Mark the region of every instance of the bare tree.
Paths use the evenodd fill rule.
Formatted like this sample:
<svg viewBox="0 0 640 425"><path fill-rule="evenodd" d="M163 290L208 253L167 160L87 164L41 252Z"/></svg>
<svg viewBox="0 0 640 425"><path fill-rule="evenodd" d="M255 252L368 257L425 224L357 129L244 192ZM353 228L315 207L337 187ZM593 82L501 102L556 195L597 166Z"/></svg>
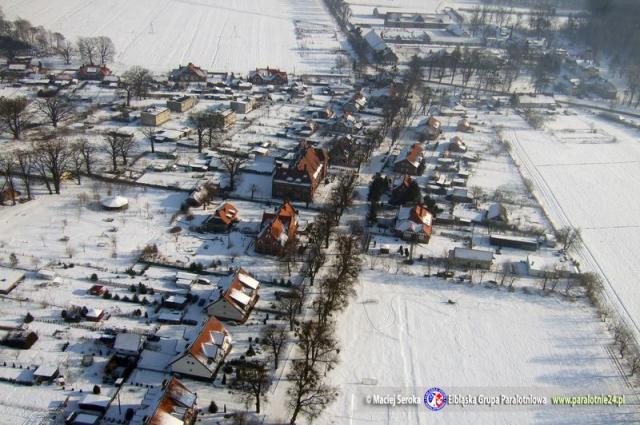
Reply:
<svg viewBox="0 0 640 425"><path fill-rule="evenodd" d="M322 267L326 261L326 257L323 252L319 243L310 243L307 249L307 254L305 264L305 271L306 275L309 279L311 287L313 286L317 274Z"/></svg>
<svg viewBox="0 0 640 425"><path fill-rule="evenodd" d="M329 322L322 323L310 321L302 324L297 333L299 339L297 343L302 358L292 360L292 367L287 376L291 384L287 392L289 397L288 406L292 415L289 423L295 425L298 415L302 414L310 421L316 419L320 414L337 396L337 389L324 383L323 378L327 371L331 370L337 362L337 354L338 350L336 338L334 338L335 330Z"/></svg>
<svg viewBox="0 0 640 425"><path fill-rule="evenodd" d="M298 313L299 299L299 294L295 291L290 291L285 293L281 294L277 302L277 309L283 313L287 320L289 324L289 330L293 331L295 324L296 318Z"/></svg>
<svg viewBox="0 0 640 425"><path fill-rule="evenodd" d="M269 370L264 363L257 361L244 361L236 365L236 375L231 387L239 392L247 405L253 400L255 403L256 413L260 413L261 405L261 400L266 400L266 393L271 384L271 378Z"/></svg>
<svg viewBox="0 0 640 425"><path fill-rule="evenodd" d="M65 64L69 65L76 54L77 54L77 50L71 41L66 40L59 44L56 50L58 55L65 61Z"/></svg>
<svg viewBox="0 0 640 425"><path fill-rule="evenodd" d="M631 368L630 373L631 376L635 375L639 370L640 372L640 355L636 354L635 354L633 358L630 361Z"/></svg>
<svg viewBox="0 0 640 425"><path fill-rule="evenodd" d="M51 97L40 99L36 101L36 107L53 127L56 128L60 122L65 120L72 116L73 112L73 108L67 99L61 96L56 95Z"/></svg>
<svg viewBox="0 0 640 425"><path fill-rule="evenodd" d="M56 194L60 194L61 183L64 173L69 170L71 155L67 140L56 135L50 135L34 143L34 151L36 156L36 160L46 172L51 180Z"/></svg>
<svg viewBox="0 0 640 425"><path fill-rule="evenodd" d="M556 238L562 245L563 251L567 252L574 248L575 248L581 237L581 230L568 226L559 229L556 233Z"/></svg>
<svg viewBox="0 0 640 425"><path fill-rule="evenodd" d="M8 186L11 196L12 205L16 205L15 190L13 179L13 174L15 171L16 165L14 156L10 153L5 153L0 156L0 170L5 180L5 185Z"/></svg>
<svg viewBox="0 0 640 425"><path fill-rule="evenodd" d="M87 63L91 65L94 65L98 57L97 47L95 43L93 38L87 37L79 37L76 44L78 53L83 63Z"/></svg>
<svg viewBox="0 0 640 425"><path fill-rule="evenodd" d="M128 159L131 151L137 146L137 142L133 135L126 135L122 134L120 138L120 143L118 149L124 166L128 165Z"/></svg>
<svg viewBox="0 0 640 425"><path fill-rule="evenodd" d="M95 45L97 56L100 60L100 64L105 65L113 60L116 52L114 42L108 37L104 36L100 36L94 38L93 42Z"/></svg>
<svg viewBox="0 0 640 425"><path fill-rule="evenodd" d="M152 153L155 153L155 141L156 129L153 127L143 127L141 131L146 139L149 141Z"/></svg>
<svg viewBox="0 0 640 425"><path fill-rule="evenodd" d="M120 81L122 86L125 90L127 95L127 99L126 103L127 107L130 106L130 101L132 97L141 98L146 97L153 83L153 77L150 71L140 66L134 66L123 73Z"/></svg>
<svg viewBox="0 0 640 425"><path fill-rule="evenodd" d="M270 351L274 362L274 369L278 369L279 365L279 361L282 349L283 349L287 339L287 331L285 327L271 324L262 328L260 336L260 343Z"/></svg>
<svg viewBox="0 0 640 425"><path fill-rule="evenodd" d="M96 147L86 138L81 138L76 141L75 145L77 149L81 152L87 175L92 176L92 168L95 157Z"/></svg>
<svg viewBox="0 0 640 425"><path fill-rule="evenodd" d="M117 161L119 153L120 140L120 136L114 132L110 132L105 135L104 140L105 143L102 150L109 154L112 164L112 170L115 174L117 171L118 165Z"/></svg>
<svg viewBox="0 0 640 425"><path fill-rule="evenodd" d="M244 157L233 155L228 155L221 158L221 163L226 173L229 177L229 190L232 192L235 188L236 179L242 167L247 163L248 159Z"/></svg>
<svg viewBox="0 0 640 425"><path fill-rule="evenodd" d="M32 173L34 170L34 157L33 153L26 149L18 149L13 152L19 175L25 189L28 201L32 199L31 187Z"/></svg>
<svg viewBox="0 0 640 425"><path fill-rule="evenodd" d="M14 139L20 139L23 131L30 124L31 116L27 109L29 104L27 98L23 97L10 98L0 97L0 124L5 131L7 131L12 135Z"/></svg>

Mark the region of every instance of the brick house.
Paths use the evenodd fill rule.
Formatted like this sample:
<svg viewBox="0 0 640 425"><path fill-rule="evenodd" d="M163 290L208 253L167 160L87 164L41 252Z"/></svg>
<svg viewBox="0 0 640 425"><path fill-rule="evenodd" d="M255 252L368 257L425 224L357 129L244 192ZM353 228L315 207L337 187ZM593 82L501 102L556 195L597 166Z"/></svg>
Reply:
<svg viewBox="0 0 640 425"><path fill-rule="evenodd" d="M189 96L185 95L167 100L167 106L171 111L176 112L184 112L194 107L198 102L198 98L195 96Z"/></svg>
<svg viewBox="0 0 640 425"><path fill-rule="evenodd" d="M111 75L111 71L105 66L83 65L85 66L80 67L77 73L78 80L93 81L102 81L106 77Z"/></svg>
<svg viewBox="0 0 640 425"><path fill-rule="evenodd" d="M295 243L298 225L297 220L297 213L289 201L285 201L281 207L274 213L264 212L263 215L259 233L256 239L254 247L256 252L271 255L283 255L288 245Z"/></svg>
<svg viewBox="0 0 640 425"><path fill-rule="evenodd" d="M288 77L286 72L280 70L267 67L268 68L258 68L254 71L250 71L248 78L248 81L254 84L259 85L264 85L268 84L275 85L282 85L288 83Z"/></svg>
<svg viewBox="0 0 640 425"><path fill-rule="evenodd" d="M425 165L425 159L424 159L422 147L418 142L410 147L404 148L397 157L393 168L395 172L415 176L423 175Z"/></svg>
<svg viewBox="0 0 640 425"><path fill-rule="evenodd" d="M207 72L194 64L190 62L187 66L182 66L170 72L169 80L174 82L181 83L206 82L207 78Z"/></svg>
<svg viewBox="0 0 640 425"><path fill-rule="evenodd" d="M299 145L294 159L288 164L278 164L277 162L272 182L272 196L275 198L288 199L308 202L312 202L314 194L319 184L325 177L327 173L329 162L329 156L326 149L315 148L303 141Z"/></svg>
<svg viewBox="0 0 640 425"><path fill-rule="evenodd" d="M196 420L198 414L198 410L196 405L197 395L191 391L181 382L177 378L173 377L167 381L163 381L162 389L155 386L149 388L130 422L131 425L162 425L166 424L177 425L192 425Z"/></svg>
<svg viewBox="0 0 640 425"><path fill-rule="evenodd" d="M428 243L432 232L433 216L423 204L418 204L412 207L401 207L396 217L396 223L393 231L398 237L408 241L415 240L424 243Z"/></svg>

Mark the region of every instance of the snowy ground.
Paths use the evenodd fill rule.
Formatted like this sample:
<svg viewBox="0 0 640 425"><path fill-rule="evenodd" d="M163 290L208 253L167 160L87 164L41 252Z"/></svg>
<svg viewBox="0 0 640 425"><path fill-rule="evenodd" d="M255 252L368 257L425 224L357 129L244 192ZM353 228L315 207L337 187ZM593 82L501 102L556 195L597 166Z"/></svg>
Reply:
<svg viewBox="0 0 640 425"><path fill-rule="evenodd" d="M637 330L640 323L640 297L634 283L639 268L638 255L640 248L638 241L640 223L636 212L640 209L637 181L640 152L637 142L638 131L621 125L608 122L586 112L581 112L577 115L559 115L547 123L545 132L531 130L518 116L496 116L496 122L505 126L505 135L512 144L515 156L522 164L525 175L533 181L538 195L550 218L559 226L570 225L581 229L584 248L579 252L584 268L602 272L610 286L612 300L622 308L634 322ZM569 140L563 136L569 132L582 132L591 137Z"/></svg>
<svg viewBox="0 0 640 425"><path fill-rule="evenodd" d="M358 294L340 321L339 335L342 342L341 363L329 379L341 389L339 399L323 418L322 423L349 424L361 423L380 424L404 423L409 424L446 423L521 424L620 423L640 419L631 408L602 407L587 409L554 407L548 406L534 409L516 408L447 407L436 415L422 405L399 407L365 405L365 396L393 394L414 395L421 399L427 389L436 385L449 393L491 394L506 393L539 395L597 393L629 393L607 353L606 346L612 342L591 308L579 303L570 303L556 296L545 297L476 286L453 284L416 277L385 275L368 271L361 274Z"/></svg>
<svg viewBox="0 0 640 425"><path fill-rule="evenodd" d="M133 2L126 0L110 0L102 2L87 2L83 0L38 0L25 2L21 0L1 0L0 4L9 19L20 17L30 20L34 25L42 25L49 30L63 33L67 39L74 40L80 36L106 35L113 39L117 52L114 68L119 71L133 65L141 65L159 73L165 73L179 65L193 62L207 70L247 72L251 68L271 66L297 72L328 71L334 64L335 50L341 48L335 26L321 0L262 0L258 2L250 0L141 0Z"/></svg>

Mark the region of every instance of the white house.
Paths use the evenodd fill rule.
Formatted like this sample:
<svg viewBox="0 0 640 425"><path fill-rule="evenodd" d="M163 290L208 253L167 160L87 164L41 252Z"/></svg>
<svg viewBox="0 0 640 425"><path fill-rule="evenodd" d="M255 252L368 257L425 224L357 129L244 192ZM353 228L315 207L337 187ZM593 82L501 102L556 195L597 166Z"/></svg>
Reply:
<svg viewBox="0 0 640 425"><path fill-rule="evenodd" d="M200 379L213 379L216 371L221 362L229 351L231 347L231 339L230 335L221 322L212 316L202 327L193 343L187 349L187 350L170 363L171 369L173 372L189 376Z"/></svg>
<svg viewBox="0 0 640 425"><path fill-rule="evenodd" d="M219 298L212 302L205 308L208 315L213 316L225 320L231 320L239 322L244 322L248 317L258 298L258 294L259 282L241 268L238 271L219 282L219 286L224 292Z"/></svg>
<svg viewBox="0 0 640 425"><path fill-rule="evenodd" d="M116 353L127 356L135 356L139 354L142 348L143 342L142 336L138 334L134 333L119 333L116 337L113 348Z"/></svg>

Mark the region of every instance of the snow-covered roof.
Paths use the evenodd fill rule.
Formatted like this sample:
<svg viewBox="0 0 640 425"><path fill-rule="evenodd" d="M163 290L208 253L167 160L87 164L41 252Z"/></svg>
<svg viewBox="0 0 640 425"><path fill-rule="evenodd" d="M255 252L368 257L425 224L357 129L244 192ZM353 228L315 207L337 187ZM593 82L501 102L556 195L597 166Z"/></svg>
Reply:
<svg viewBox="0 0 640 425"><path fill-rule="evenodd" d="M109 196L111 197L106 197L101 200L101 205L106 208L121 208L127 205L128 205L128 199L124 197L120 196Z"/></svg>
<svg viewBox="0 0 640 425"><path fill-rule="evenodd" d="M454 259L469 260L480 261L484 261L491 262L493 259L493 252L489 251L473 249L466 248L456 247L453 252Z"/></svg>
<svg viewBox="0 0 640 425"><path fill-rule="evenodd" d="M369 45L372 49L378 52L384 52L388 48L386 43L384 41L376 31L372 29L364 36L365 40Z"/></svg>
<svg viewBox="0 0 640 425"><path fill-rule="evenodd" d="M113 347L115 351L128 352L138 352L140 348L141 344L142 336L138 334L132 333L119 333L116 337Z"/></svg>
<svg viewBox="0 0 640 425"><path fill-rule="evenodd" d="M259 281L258 281L252 277L247 274L240 271L238 275L239 280L246 286L250 287L252 289L257 289L259 286Z"/></svg>
<svg viewBox="0 0 640 425"><path fill-rule="evenodd" d="M34 372L34 376L39 377L51 378L52 377L58 372L58 367L54 365L40 365Z"/></svg>
<svg viewBox="0 0 640 425"><path fill-rule="evenodd" d="M11 288L18 282L23 279L25 275L22 271L4 267L0 267L0 291L7 291Z"/></svg>
<svg viewBox="0 0 640 425"><path fill-rule="evenodd" d="M239 303L244 306L247 306L250 302L251 298L247 295L235 289L232 289L229 294L231 298Z"/></svg>

